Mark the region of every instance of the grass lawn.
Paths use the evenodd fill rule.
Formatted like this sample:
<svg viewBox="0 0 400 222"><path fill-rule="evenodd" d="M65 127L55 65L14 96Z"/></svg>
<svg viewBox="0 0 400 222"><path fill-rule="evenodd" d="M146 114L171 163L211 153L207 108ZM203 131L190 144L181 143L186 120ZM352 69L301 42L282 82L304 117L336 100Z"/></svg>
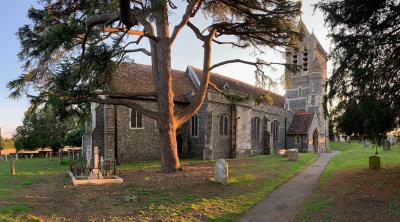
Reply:
<svg viewBox="0 0 400 222"><path fill-rule="evenodd" d="M319 186L315 192L306 203L300 215L298 215L299 221L369 221L399 221L400 215L400 179L398 175L400 174L400 148L399 144L392 146L392 151L383 151L379 148L379 155L381 159L382 170L368 170L368 157L374 155L375 151L371 146L364 148L362 144L354 141L351 143L330 142L330 146L332 150L339 150L342 152L331 160L321 176Z"/></svg>
<svg viewBox="0 0 400 222"><path fill-rule="evenodd" d="M127 221L132 220L147 221L151 220L174 221L233 221L242 213L260 201L278 186L315 161L318 156L314 154L300 154L298 162L291 162L283 158L272 156L258 156L249 158L228 160L230 177L228 185L221 185L212 181L214 170L214 161L184 160L183 165L184 171L173 174L161 174L158 170L159 164L155 162L122 165L120 176L124 178L124 183L120 185L83 187L72 187L67 176L67 165L59 166L57 160L37 159L16 161L17 176L13 177L9 175L9 165L4 161L0 161L0 221L34 221L40 219L47 221ZM134 195L138 200L129 200Z"/></svg>

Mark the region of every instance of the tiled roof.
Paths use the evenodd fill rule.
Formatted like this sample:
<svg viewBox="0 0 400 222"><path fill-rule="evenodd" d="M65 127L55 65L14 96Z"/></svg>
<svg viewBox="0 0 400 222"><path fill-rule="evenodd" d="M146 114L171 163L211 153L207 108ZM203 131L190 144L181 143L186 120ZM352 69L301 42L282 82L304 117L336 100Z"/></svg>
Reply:
<svg viewBox="0 0 400 222"><path fill-rule="evenodd" d="M312 122L314 114L309 112L299 112L294 115L292 122L289 128L288 133L290 135L302 135L307 134L309 128Z"/></svg>
<svg viewBox="0 0 400 222"><path fill-rule="evenodd" d="M247 94L263 95L267 94L271 96L273 101L272 105L277 107L282 108L284 107L284 103L285 101L284 96L278 94L271 91L265 90L243 82L238 80L227 77L219 74L213 73L212 73L211 77L211 81L214 85L218 87L219 90L233 92L237 92L239 93L249 95ZM194 69L196 73L199 77L199 79L202 79L202 70L197 68L194 68Z"/></svg>
<svg viewBox="0 0 400 222"><path fill-rule="evenodd" d="M116 91L120 92L139 93L148 93L155 92L155 89L153 81L151 66L147 65L138 64L130 63L121 63L112 77L112 85ZM181 102L188 102L185 96L185 94L193 91L194 87L193 83L191 81L183 71L176 70L172 70L173 82L174 97L174 101Z"/></svg>
<svg viewBox="0 0 400 222"><path fill-rule="evenodd" d="M150 93L155 91L152 75L151 66L149 65L126 63L122 63L117 69L112 78L112 84L115 90L120 92L139 93L139 92ZM223 91L225 85L230 89L228 90L244 94L255 94L259 95L264 94L268 94L272 97L274 106L283 108L284 104L284 96L265 90L225 76L214 73L211 74L211 83ZM174 100L180 102L188 102L185 94L196 91L193 83L184 71L172 70L173 82L173 87L175 95ZM201 83L202 77L202 70L193 67Z"/></svg>

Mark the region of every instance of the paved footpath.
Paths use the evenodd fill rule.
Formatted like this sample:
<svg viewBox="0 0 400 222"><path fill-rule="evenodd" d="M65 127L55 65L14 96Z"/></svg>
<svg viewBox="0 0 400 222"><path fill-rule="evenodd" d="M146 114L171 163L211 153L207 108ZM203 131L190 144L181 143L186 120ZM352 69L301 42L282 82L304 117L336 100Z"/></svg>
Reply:
<svg viewBox="0 0 400 222"><path fill-rule="evenodd" d="M330 153L321 153L319 159L311 165L275 190L265 199L254 207L248 210L239 220L241 222L290 222L295 221L296 214L306 199L308 195L310 195L314 189L318 181L320 175L331 158L340 152L332 152Z"/></svg>

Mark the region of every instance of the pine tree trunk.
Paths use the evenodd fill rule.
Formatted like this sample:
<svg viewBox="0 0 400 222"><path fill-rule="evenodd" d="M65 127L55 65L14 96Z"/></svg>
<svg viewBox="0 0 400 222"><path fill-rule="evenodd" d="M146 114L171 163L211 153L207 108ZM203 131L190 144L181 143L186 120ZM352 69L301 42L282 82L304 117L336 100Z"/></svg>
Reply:
<svg viewBox="0 0 400 222"><path fill-rule="evenodd" d="M164 116L165 120L163 121L169 121L170 123L165 123L161 124L163 125L160 130L160 138L161 170L162 172L167 173L176 172L176 171L181 169L180 163L177 150L176 131L176 130L173 125L173 123L169 117L170 116Z"/></svg>
<svg viewBox="0 0 400 222"><path fill-rule="evenodd" d="M169 37L168 10L167 4L165 1L159 12L156 15L156 26L158 39L157 50L157 58L158 64L152 64L158 66L158 87L158 97L157 101L158 105L158 110L160 114L160 144L161 166L161 172L168 173L175 172L181 169L177 149L176 132L177 126L174 111L174 95L172 86L171 63L171 51Z"/></svg>

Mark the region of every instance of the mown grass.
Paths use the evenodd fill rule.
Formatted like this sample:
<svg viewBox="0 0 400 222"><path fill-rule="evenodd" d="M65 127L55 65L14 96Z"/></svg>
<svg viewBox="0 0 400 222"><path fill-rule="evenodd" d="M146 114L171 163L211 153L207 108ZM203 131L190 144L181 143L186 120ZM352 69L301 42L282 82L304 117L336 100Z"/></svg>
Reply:
<svg viewBox="0 0 400 222"><path fill-rule="evenodd" d="M287 158L282 158L274 156L265 156L265 155L247 158L253 162L238 166L235 165L235 161L241 161L237 159L228 160L229 166L229 184L226 186L220 185L221 192L211 195L194 194L192 190L186 189L183 187L173 190L166 191L154 189L138 189L133 188L132 192L140 196L146 195L149 200L144 206L147 209L143 213L144 218L155 218L174 221L198 221L200 218L192 218L191 215L201 214L209 221L216 221L220 222L233 221L240 215L263 199L280 185L292 177L297 173L315 161L319 156L308 152L307 154L299 154L299 161L295 162L288 161ZM123 217L117 221L124 221Z"/></svg>
<svg viewBox="0 0 400 222"><path fill-rule="evenodd" d="M330 146L331 150L337 150L341 152L340 154L336 156L330 161L322 175L321 174L320 185L324 185L329 179L333 177L335 173L339 172L342 170L362 168L368 168L369 166L368 157L375 155L375 149L371 145L363 148L363 145L356 141L352 141L352 143L330 142ZM383 151L381 147L378 150L379 154L377 155L381 157L381 164L382 166L394 164L400 164L400 144L395 144L397 145L391 147L391 151Z"/></svg>
<svg viewBox="0 0 400 222"><path fill-rule="evenodd" d="M224 222L225 221L234 221L237 217L248 209L261 201L281 184L289 179L316 160L318 156L311 153L300 154L298 162L291 162L285 159L274 156L258 156L253 158L262 161L259 163L251 164L245 167L234 169L231 173L229 181L230 185L234 186L237 185L237 189L233 189L226 195L202 200L197 202L192 205L192 209L200 209L200 211L204 212L208 220ZM269 173L272 177L259 178L262 173ZM246 189L246 187L251 187L251 189Z"/></svg>
<svg viewBox="0 0 400 222"><path fill-rule="evenodd" d="M30 209L29 205L24 202L19 202L14 200L19 191L25 189L29 189L29 186L40 182L45 177L49 175L64 173L67 171L69 164L68 160L64 161L64 165L59 165L59 162L57 158L53 158L52 160L43 158L37 158L29 159L21 158L18 160L14 160L16 172L16 176L12 176L10 170L10 161L0 160L0 203L3 203L0 207L0 221L15 222L22 222L41 221L37 218L26 214ZM5 203L12 203L3 207L1 206Z"/></svg>
<svg viewBox="0 0 400 222"><path fill-rule="evenodd" d="M236 159L228 160L230 166L229 171L229 185L220 185L219 192L210 194L206 192L195 193L190 187L178 186L171 190L143 187L138 187L133 184L126 184L117 189L126 189L121 193L137 195L146 201L137 203L135 209L139 208L139 217L145 219L160 219L176 221L196 221L202 218L211 221L233 221L241 214L262 200L281 184L315 161L319 156L308 152L307 154L300 154L297 162L288 161L287 158L282 158L271 155L267 156L263 155L249 158L247 164L235 164L235 161L243 161L243 159ZM51 161L47 159L22 159L15 161L17 174L15 177L10 175L8 162L0 161L0 208L0 221L34 221L38 219L28 215L34 213L27 202L17 202L13 201L18 191L22 191L40 182L50 175L55 174L66 174L68 167L67 163L60 166L56 158ZM120 170L150 169L159 167L158 161L121 165ZM212 161L192 160L183 160L181 164L204 164ZM129 218L115 217L113 221L125 221ZM59 217L68 218L68 215L63 215L61 210ZM206 189L211 184L200 184ZM119 203L112 207L119 208ZM79 192L79 189L74 189L74 192ZM50 182L47 186L52 186Z"/></svg>
<svg viewBox="0 0 400 222"><path fill-rule="evenodd" d="M322 174L320 179L318 188L314 193L307 201L299 216L300 220L304 222L309 221L313 216L313 214L320 212L332 204L333 197L325 195L321 191L334 176L344 171L358 169L367 169L369 166L369 157L375 155L375 150L371 145L366 147L356 141L352 141L351 143L330 142L330 146L331 150L337 150L341 153L333 157ZM381 166L389 166L391 165L400 164L400 144L397 144L391 147L391 151L383 151L381 147L378 150L379 154L377 155L381 157ZM390 212L395 215L399 212L398 208L400 205L396 199L390 206ZM327 221L333 216L327 213L317 220L322 222ZM354 187L359 186L355 184Z"/></svg>
<svg viewBox="0 0 400 222"><path fill-rule="evenodd" d="M145 169L149 169L160 168L160 161L156 160L154 161L146 161L130 163L124 163L119 166L118 167L119 170L130 170ZM180 161L181 165L191 164L196 163L202 163L207 162L207 161L199 159L181 159Z"/></svg>
<svg viewBox="0 0 400 222"><path fill-rule="evenodd" d="M18 160L14 160L16 172L16 176L11 176L10 167L9 162L4 160L0 160L0 200L5 199L12 197L12 194L20 189L38 182L42 178L48 175L55 174L63 173L67 172L69 165L68 160L64 161L63 165L59 165L58 159L54 158L52 160L43 158L39 158L27 159L21 158Z"/></svg>

